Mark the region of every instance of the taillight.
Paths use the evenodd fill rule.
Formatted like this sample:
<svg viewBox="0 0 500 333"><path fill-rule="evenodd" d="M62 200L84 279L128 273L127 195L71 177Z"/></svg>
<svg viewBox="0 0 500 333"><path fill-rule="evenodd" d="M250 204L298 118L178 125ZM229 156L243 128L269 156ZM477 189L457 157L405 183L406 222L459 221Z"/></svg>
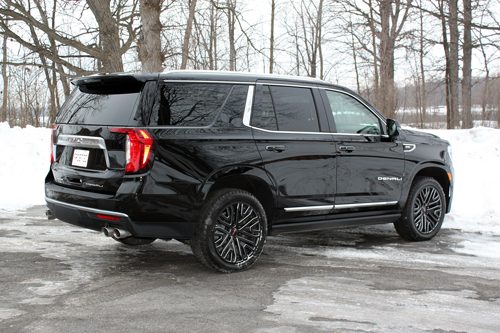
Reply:
<svg viewBox="0 0 500 333"><path fill-rule="evenodd" d="M116 128L109 128L110 132L121 133L127 134L125 149L126 151L126 162L125 173L131 173L136 172L144 168L147 164L150 157L153 144L153 140L150 134L146 130L142 129Z"/></svg>
<svg viewBox="0 0 500 333"><path fill-rule="evenodd" d="M54 132L57 130L58 126L59 125L52 125L51 137L50 144L50 152L51 164L53 163L55 159L54 156Z"/></svg>

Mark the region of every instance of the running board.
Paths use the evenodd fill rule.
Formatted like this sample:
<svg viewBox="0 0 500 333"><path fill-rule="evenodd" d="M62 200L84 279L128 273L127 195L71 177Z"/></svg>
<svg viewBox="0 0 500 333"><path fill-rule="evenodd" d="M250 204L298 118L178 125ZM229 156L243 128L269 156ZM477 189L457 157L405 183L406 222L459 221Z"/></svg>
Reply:
<svg viewBox="0 0 500 333"><path fill-rule="evenodd" d="M366 225L380 224L391 223L400 218L401 214L388 214L384 215L370 216L336 219L331 219L308 222L300 222L272 225L269 230L269 235L285 233L313 231L336 228L352 227Z"/></svg>

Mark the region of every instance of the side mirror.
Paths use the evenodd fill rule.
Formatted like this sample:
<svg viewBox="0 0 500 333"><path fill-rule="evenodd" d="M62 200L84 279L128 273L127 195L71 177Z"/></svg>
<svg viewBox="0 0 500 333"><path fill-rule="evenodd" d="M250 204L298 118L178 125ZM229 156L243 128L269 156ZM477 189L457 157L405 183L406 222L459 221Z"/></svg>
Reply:
<svg viewBox="0 0 500 333"><path fill-rule="evenodd" d="M398 121L397 121L393 119L387 119L387 132L389 136L390 137L392 138L398 136L401 130L401 126Z"/></svg>

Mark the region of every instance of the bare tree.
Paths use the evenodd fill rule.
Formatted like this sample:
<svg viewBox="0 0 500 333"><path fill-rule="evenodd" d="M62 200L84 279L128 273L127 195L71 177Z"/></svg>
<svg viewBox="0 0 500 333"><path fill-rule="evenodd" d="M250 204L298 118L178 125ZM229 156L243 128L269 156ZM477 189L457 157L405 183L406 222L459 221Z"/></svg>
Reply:
<svg viewBox="0 0 500 333"><path fill-rule="evenodd" d="M124 1L118 1L113 12L110 6L110 0L90 0L86 2L93 14L99 28L98 30L92 30L79 36L87 35L81 39L68 36L67 32L55 29L45 22L32 15L27 5L22 1L0 0L0 14L11 21L15 21L17 26L24 23L26 27L33 27L37 34L42 34L46 37L51 38L58 43L58 47L73 50L73 54L60 55L54 53L54 48L50 46L36 47L29 37L19 34L0 21L0 34L5 35L31 51L45 56L46 58L56 62L56 70L62 75L68 75L61 68L65 67L76 75L85 75L96 71L94 68L90 69L86 66L80 66L72 59L79 59L83 57L89 59L96 59L98 64L97 71L109 72L116 71L123 71L122 55L132 46L139 28L134 26L135 20L138 16L136 10L137 0L132 0L128 7L127 15L119 15L125 8ZM16 65L30 65L45 66L40 63L25 63L21 62ZM88 36L96 35L99 39L89 41ZM77 3L71 4L65 3L69 6L82 6ZM126 34L120 33L119 27L122 27ZM124 40L119 39L122 35L127 38Z"/></svg>
<svg viewBox="0 0 500 333"><path fill-rule="evenodd" d="M394 51L399 47L398 43L402 39L404 30L403 29L408 18L412 7L412 0L363 0L359 1L351 0L339 0L347 12L360 21L362 26L367 27L371 36L371 47L366 43L362 43L362 47L373 56L376 105L384 115L390 118L394 117L395 109L395 95L394 76L395 64ZM359 36L355 36L359 42L363 39Z"/></svg>
<svg viewBox="0 0 500 333"><path fill-rule="evenodd" d="M190 0L189 9L189 15L185 32L183 45L182 50L182 56L181 69L186 69L189 52L189 43L191 36L192 27L195 16L195 12L197 0Z"/></svg>
<svg viewBox="0 0 500 333"><path fill-rule="evenodd" d="M304 69L307 75L311 77L318 77L322 79L324 74L322 49L323 39L323 32L322 28L323 22L323 0L316 1L314 0L302 0L298 6L292 2L295 14L295 20L292 25L287 24L288 33L292 38L292 43L295 44L294 51L297 64L297 73L300 73L300 68Z"/></svg>

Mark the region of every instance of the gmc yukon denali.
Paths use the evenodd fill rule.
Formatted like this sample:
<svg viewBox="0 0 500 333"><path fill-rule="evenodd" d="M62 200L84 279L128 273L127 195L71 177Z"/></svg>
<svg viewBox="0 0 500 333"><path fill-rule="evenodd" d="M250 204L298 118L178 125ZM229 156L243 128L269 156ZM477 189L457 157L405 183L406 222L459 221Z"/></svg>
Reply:
<svg viewBox="0 0 500 333"><path fill-rule="evenodd" d="M386 118L360 96L346 88L310 78L222 72L173 71L157 74L102 74L79 78L72 81L75 88L59 111L53 128L51 166L45 181L47 215L78 226L99 231L126 245L148 244L158 239L176 239L190 244L196 258L204 265L222 272L242 271L253 265L262 252L267 235L392 222L400 236L409 241L429 240L439 232L446 213L450 211L453 189L453 170L449 143L431 134L402 129L398 122Z"/></svg>

